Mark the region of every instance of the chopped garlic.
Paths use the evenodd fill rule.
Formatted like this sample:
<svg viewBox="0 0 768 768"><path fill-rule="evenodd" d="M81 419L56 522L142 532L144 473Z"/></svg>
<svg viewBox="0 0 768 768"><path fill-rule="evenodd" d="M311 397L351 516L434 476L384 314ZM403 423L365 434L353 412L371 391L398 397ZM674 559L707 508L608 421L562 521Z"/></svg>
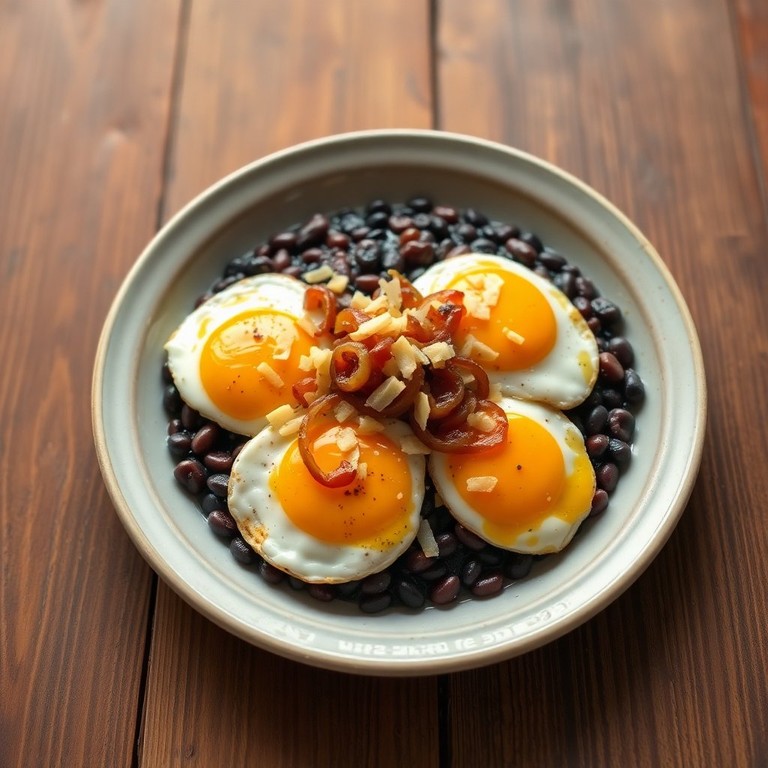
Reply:
<svg viewBox="0 0 768 768"><path fill-rule="evenodd" d="M400 280L396 277L388 281L383 279L379 279L379 284L382 294L386 296L389 307L389 312L398 317L401 311L402 297L402 293Z"/></svg>
<svg viewBox="0 0 768 768"><path fill-rule="evenodd" d="M273 428L278 429L295 416L295 412L292 406L288 404L284 404L269 412L266 416L268 422Z"/></svg>
<svg viewBox="0 0 768 768"><path fill-rule="evenodd" d="M335 419L340 423L342 423L346 421L356 414L356 410L353 405L343 400L337 404L333 411Z"/></svg>
<svg viewBox="0 0 768 768"><path fill-rule="evenodd" d="M480 412L475 412L469 414L466 420L469 426L481 432L486 433L493 431L496 425L496 423L493 418L486 413Z"/></svg>
<svg viewBox="0 0 768 768"><path fill-rule="evenodd" d="M516 332L505 326L501 329L505 337L512 342L518 345L522 345L525 341L525 337Z"/></svg>
<svg viewBox="0 0 768 768"><path fill-rule="evenodd" d="M353 450L358 444L357 437L353 429L346 427L340 430L336 438L336 445L343 454Z"/></svg>
<svg viewBox="0 0 768 768"><path fill-rule="evenodd" d="M279 427L278 432L281 436L286 437L294 435L298 433L302 423L304 416L299 416L288 421Z"/></svg>
<svg viewBox="0 0 768 768"><path fill-rule="evenodd" d="M338 295L342 294L347 288L349 281L349 276L338 274L334 274L327 284L328 289Z"/></svg>
<svg viewBox="0 0 768 768"><path fill-rule="evenodd" d="M414 408L414 417L416 422L421 429L425 431L430 411L430 407L428 397L422 390L416 396Z"/></svg>
<svg viewBox="0 0 768 768"><path fill-rule="evenodd" d="M478 477L471 477L467 479L466 488L468 492L480 492L485 493L492 492L496 486L499 479L493 476L480 476Z"/></svg>
<svg viewBox="0 0 768 768"><path fill-rule="evenodd" d="M261 362L256 367L256 371L271 385L277 389L279 389L285 386L283 379L279 375L267 362Z"/></svg>
<svg viewBox="0 0 768 768"><path fill-rule="evenodd" d="M400 393L404 390L406 385L395 377L391 376L380 385L373 391L366 401L366 406L378 411L382 410L392 403Z"/></svg>
<svg viewBox="0 0 768 768"><path fill-rule="evenodd" d="M391 350L398 368L405 379L410 379L418 366L413 346L405 336L400 336L392 345Z"/></svg>
<svg viewBox="0 0 768 768"><path fill-rule="evenodd" d="M354 341L361 341L377 334L384 332L391 322L391 316L386 313L374 317L362 323L357 330L349 334L350 339Z"/></svg>
<svg viewBox="0 0 768 768"><path fill-rule="evenodd" d="M363 480L367 477L368 471L368 466L366 462L359 462L357 469L357 476L358 480Z"/></svg>
<svg viewBox="0 0 768 768"><path fill-rule="evenodd" d="M357 431L359 435L365 435L383 432L386 429L382 423L370 416L365 415L360 417L358 429Z"/></svg>
<svg viewBox="0 0 768 768"><path fill-rule="evenodd" d="M370 302L370 298L366 295L359 291L356 291L353 296L349 305L353 308L363 310L367 307Z"/></svg>
<svg viewBox="0 0 768 768"><path fill-rule="evenodd" d="M442 341L435 342L423 348L422 351L429 359L433 366L440 367L448 360L455 356L455 352L451 344L447 342Z"/></svg>
<svg viewBox="0 0 768 768"><path fill-rule="evenodd" d="M494 403L498 403L503 399L503 394L499 382L490 384L488 399Z"/></svg>
<svg viewBox="0 0 768 768"><path fill-rule="evenodd" d="M426 557L437 557L439 554L439 549L433 532L431 527L426 519L422 519L417 534L417 539Z"/></svg>
<svg viewBox="0 0 768 768"><path fill-rule="evenodd" d="M460 351L460 355L471 357L476 361L489 362L495 361L500 356L498 352L469 334L466 338L465 342Z"/></svg>
<svg viewBox="0 0 768 768"><path fill-rule="evenodd" d="M306 272L302 276L305 282L310 284L314 284L326 281L333 277L334 273L331 267L327 264L324 264L317 268Z"/></svg>

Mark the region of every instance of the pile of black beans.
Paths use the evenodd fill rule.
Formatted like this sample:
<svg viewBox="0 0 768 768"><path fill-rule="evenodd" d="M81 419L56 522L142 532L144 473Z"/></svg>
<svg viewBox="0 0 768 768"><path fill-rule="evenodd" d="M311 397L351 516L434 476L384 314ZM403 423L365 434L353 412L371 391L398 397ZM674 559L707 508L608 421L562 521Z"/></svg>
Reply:
<svg viewBox="0 0 768 768"><path fill-rule="evenodd" d="M355 289L370 294L378 287L378 279L393 269L414 280L435 262L472 252L500 255L522 264L551 281L566 294L585 319L598 340L600 370L596 387L584 403L567 414L584 434L587 450L596 472L597 482L590 518L604 513L621 475L631 462L635 415L644 398L644 384L634 368L633 346L622 334L623 322L621 308L600 294L595 284L562 254L543 244L535 234L511 224L491 220L480 211L433 204L427 197L416 197L401 205L377 199L362 209L345 208L330 214L318 213L231 260L210 290L198 298L197 305L243 277L275 271L298 277L324 264L350 279L347 291L337 300L340 306L347 305ZM232 555L240 562L255 569L270 583L283 582L322 601L342 599L356 602L362 612L376 613L398 604L417 610L428 604L447 605L463 595L486 598L500 593L506 583L526 577L538 557L509 552L488 544L453 519L444 506L437 507L429 476L422 513L432 527L440 551L437 557L426 557L416 542L387 570L341 585L312 585L282 573L258 556L241 537L225 502L231 465L247 438L224 430L183 403L166 366L163 370L165 408L169 416L167 446L176 463L173 475L198 501L212 531L229 542Z"/></svg>

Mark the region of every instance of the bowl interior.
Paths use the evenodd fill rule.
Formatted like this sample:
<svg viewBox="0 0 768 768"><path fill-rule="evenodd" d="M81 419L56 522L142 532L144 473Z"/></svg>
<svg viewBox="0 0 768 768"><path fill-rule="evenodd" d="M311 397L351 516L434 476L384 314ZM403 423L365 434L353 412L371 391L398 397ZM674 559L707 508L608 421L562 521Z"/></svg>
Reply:
<svg viewBox="0 0 768 768"><path fill-rule="evenodd" d="M314 142L255 163L210 189L176 216L151 243L126 280L107 320L97 360L94 387L94 430L105 479L123 523L150 564L177 592L205 615L246 640L292 658L335 669L376 674L428 674L489 663L536 647L586 620L633 582L666 541L689 495L699 462L704 418L704 383L698 343L686 306L662 262L642 236L620 213L578 181L527 155L481 141L431 132L369 132ZM377 197L399 202L417 194L457 207L472 207L536 233L594 280L602 294L621 305L646 390L646 401L638 417L632 466L622 478L606 514L586 524L566 551L538 562L529 578L509 585L502 596L416 612L395 609L368 617L343 602L320 603L299 592L267 585L250 569L237 563L172 477L173 463L165 447L167 420L161 406L163 343L231 258L282 229L308 218L312 213L363 204Z"/></svg>

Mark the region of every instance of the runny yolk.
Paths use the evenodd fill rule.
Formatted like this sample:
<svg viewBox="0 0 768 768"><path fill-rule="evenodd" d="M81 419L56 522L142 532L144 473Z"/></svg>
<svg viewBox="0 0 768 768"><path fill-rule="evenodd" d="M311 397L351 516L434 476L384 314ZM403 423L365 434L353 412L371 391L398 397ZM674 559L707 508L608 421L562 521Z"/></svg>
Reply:
<svg viewBox="0 0 768 768"><path fill-rule="evenodd" d="M509 427L507 443L499 448L485 453L465 455L457 454L449 460L448 467L456 489L465 503L483 518L484 532L488 539L502 546L512 545L519 536L535 531L545 518L553 516L570 523L578 521L590 507L595 485L594 471L585 450L575 434L566 438L566 447L573 455L573 467L568 475L560 444L546 428L533 419L517 414L508 414ZM467 492L467 479L482 476L496 477L498 483L491 492Z"/></svg>
<svg viewBox="0 0 768 768"><path fill-rule="evenodd" d="M513 371L530 368L545 358L553 348L557 337L557 323L552 307L539 288L520 275L484 266L474 270L463 272L454 279L448 287L467 292L475 290L467 278L492 274L503 280L497 303L490 308L490 319L482 319L465 315L460 325L457 346L461 347L468 334L500 354L493 362L482 362L488 370ZM505 327L522 337L522 344L511 341L504 332Z"/></svg>
<svg viewBox="0 0 768 768"><path fill-rule="evenodd" d="M295 318L288 314L271 309L244 312L229 319L209 332L200 354L200 374L203 387L213 403L228 416L246 421L263 416L289 399L291 385L306 374L298 369L300 355L307 355L315 340L297 326ZM256 369L261 363L267 363L283 382L283 386L277 386ZM286 359L274 359L276 355L290 347L290 352Z"/></svg>
<svg viewBox="0 0 768 768"><path fill-rule="evenodd" d="M334 545L355 545L379 551L390 549L412 530L411 478L406 455L385 435L358 436L360 455L359 461L367 466L366 476L343 488L329 488L316 481L309 473L300 455L297 442L292 443L270 476L270 488L277 497L286 515L299 529L323 542ZM337 446L331 442L314 451L315 458L325 472L337 467L343 458Z"/></svg>

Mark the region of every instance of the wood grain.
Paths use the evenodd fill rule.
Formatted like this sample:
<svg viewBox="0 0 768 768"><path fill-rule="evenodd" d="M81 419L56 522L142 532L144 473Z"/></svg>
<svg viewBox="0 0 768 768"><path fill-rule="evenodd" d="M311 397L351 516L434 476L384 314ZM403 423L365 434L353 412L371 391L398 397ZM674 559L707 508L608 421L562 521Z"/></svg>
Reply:
<svg viewBox="0 0 768 768"><path fill-rule="evenodd" d="M768 546L765 476L749 469L766 451L764 382L768 373L768 340L760 330L766 322L764 255L768 242L760 194L761 179L753 165L750 126L728 7L717 0L620 4L604 0L537 4L486 2L470 6L457 0L440 3L437 82L441 127L499 139L554 161L582 177L628 212L656 245L682 287L699 329L713 404L701 474L686 514L667 547L639 582L596 619L547 648L495 668L457 676L451 681L453 753L457 765L762 765L768 760L768 700L766 690L768 585L763 575ZM466 109L466 92L475 84L473 109ZM495 701L499 718L487 717Z"/></svg>
<svg viewBox="0 0 768 768"><path fill-rule="evenodd" d="M69 2L0 3L0 90L5 105L0 127L0 175L4 191L0 214L0 336L4 360L0 374L0 454L0 510L2 561L0 572L0 763L4 766L129 765L133 751L152 575L126 536L105 494L95 459L90 426L90 378L98 333L118 284L155 227L177 10L175 2Z"/></svg>
<svg viewBox="0 0 768 768"><path fill-rule="evenodd" d="M340 131L386 126L431 127L428 3L424 2L359 3L354 0L263 2L228 13L219 2L208 0L192 4L165 210L171 212L217 178L247 162L292 143ZM272 656L240 642L201 618L164 586L159 587L141 747L142 766L191 764L295 766L387 765L432 766L438 761L436 681L357 678L313 669Z"/></svg>

